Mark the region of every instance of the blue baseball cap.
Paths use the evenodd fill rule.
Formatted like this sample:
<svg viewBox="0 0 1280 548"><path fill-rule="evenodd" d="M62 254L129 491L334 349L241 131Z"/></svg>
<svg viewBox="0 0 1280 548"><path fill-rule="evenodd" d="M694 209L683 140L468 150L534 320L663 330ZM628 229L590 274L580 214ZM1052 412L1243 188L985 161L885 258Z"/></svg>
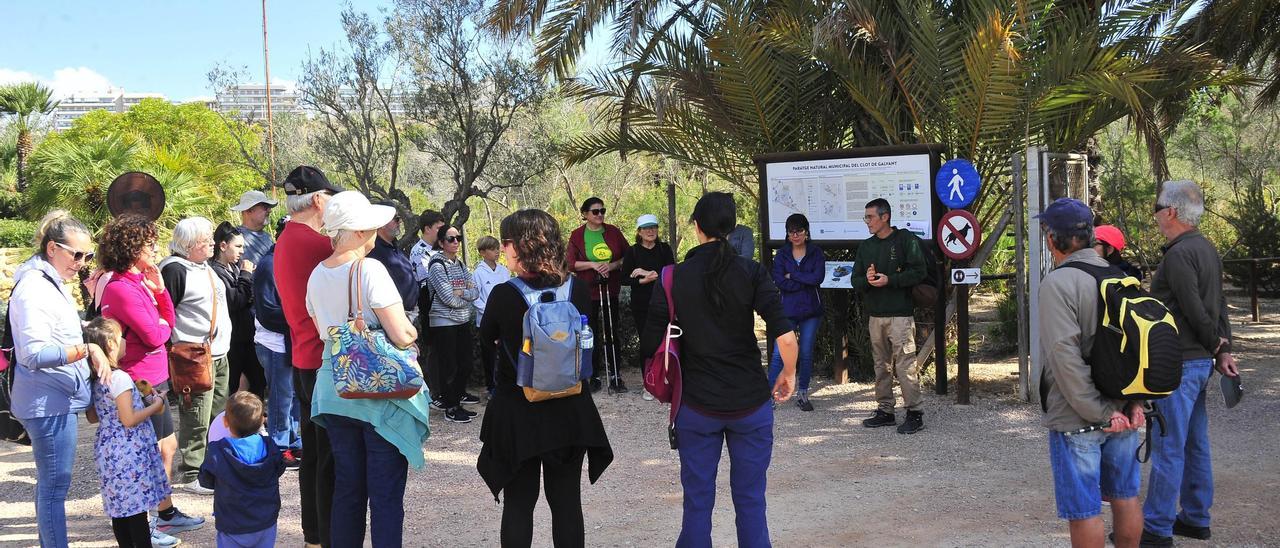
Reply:
<svg viewBox="0 0 1280 548"><path fill-rule="evenodd" d="M1079 200L1071 198L1059 198L1052 203L1041 213L1033 217L1054 231L1061 231L1084 228L1092 225L1094 216L1089 207Z"/></svg>

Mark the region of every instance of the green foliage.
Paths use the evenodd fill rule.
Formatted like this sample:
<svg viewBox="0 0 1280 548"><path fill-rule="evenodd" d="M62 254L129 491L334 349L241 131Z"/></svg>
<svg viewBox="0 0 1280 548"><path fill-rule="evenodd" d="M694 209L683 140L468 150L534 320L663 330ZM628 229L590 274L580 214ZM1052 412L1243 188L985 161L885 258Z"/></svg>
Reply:
<svg viewBox="0 0 1280 548"><path fill-rule="evenodd" d="M33 236L37 227L36 222L16 219L0 219L0 248L26 248L31 246Z"/></svg>
<svg viewBox="0 0 1280 548"><path fill-rule="evenodd" d="M186 216L201 215L215 220L232 218L228 208L243 191L261 186L261 176L244 165L236 138L256 145L257 134L239 122L225 122L202 104L173 105L158 99L145 99L126 113L94 111L78 119L69 130L49 136L36 150L31 162L32 182L25 216L35 220L52 208L65 208L92 226L101 226L110 216L105 204L107 188L113 179L126 171L143 171L155 176L165 190L166 207L160 223L169 227Z"/></svg>

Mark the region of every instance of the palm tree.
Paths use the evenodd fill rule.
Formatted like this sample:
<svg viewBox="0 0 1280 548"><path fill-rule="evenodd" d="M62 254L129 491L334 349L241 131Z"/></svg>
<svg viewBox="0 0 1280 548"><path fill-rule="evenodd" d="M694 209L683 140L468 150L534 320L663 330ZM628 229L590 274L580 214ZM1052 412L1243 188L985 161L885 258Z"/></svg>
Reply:
<svg viewBox="0 0 1280 548"><path fill-rule="evenodd" d="M1252 71L1262 78L1264 84L1257 96L1257 102L1262 105L1273 104L1280 96L1280 35L1275 30L1280 27L1280 4L1272 0L1209 0L1180 30L1178 38L1192 44L1204 43L1212 53L1237 66Z"/></svg>
<svg viewBox="0 0 1280 548"><path fill-rule="evenodd" d="M139 147L132 139L114 135L83 142L68 138L61 134L44 140L31 159L33 174L30 190L27 194L29 214L36 216L55 208L65 209L91 226L100 226L110 218L106 203L107 187L115 177L130 170L138 157Z"/></svg>
<svg viewBox="0 0 1280 548"><path fill-rule="evenodd" d="M38 83L26 82L0 88L0 114L16 115L17 135L17 191L22 192L27 187L27 178L26 167L27 159L34 151L34 145L31 133L31 124L33 116L51 113L58 106L58 101L52 100L52 90Z"/></svg>

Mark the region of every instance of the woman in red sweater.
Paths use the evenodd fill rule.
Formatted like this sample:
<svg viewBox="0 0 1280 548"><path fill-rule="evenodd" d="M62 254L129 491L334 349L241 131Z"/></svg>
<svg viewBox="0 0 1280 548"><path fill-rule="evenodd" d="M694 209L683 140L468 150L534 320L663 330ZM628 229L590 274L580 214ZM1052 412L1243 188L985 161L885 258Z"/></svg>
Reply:
<svg viewBox="0 0 1280 548"><path fill-rule="evenodd" d="M617 350L617 327L620 320L620 306L618 298L624 275L617 272L621 265L623 256L628 247L626 237L618 227L604 222L606 211L603 200L591 196L579 208L585 222L571 233L567 253L567 262L574 276L587 285L591 301L591 309L588 314L595 342L592 358L593 372L591 382L592 392L601 389L601 376L606 367L605 352L609 352L608 358L612 368L619 364L619 354ZM607 307L609 314L607 334L603 325L601 293L608 293ZM609 380L612 387L616 392L627 392L625 384L619 376ZM607 349L604 343L610 342Z"/></svg>
<svg viewBox="0 0 1280 548"><path fill-rule="evenodd" d="M140 216L125 215L106 225L98 238L98 258L101 268L110 274L110 279L101 291L100 308L102 316L116 320L123 328L126 342L125 351L119 362L119 369L125 372L135 381L146 380L158 390L168 391L168 360L165 345L169 340L175 319L173 304L156 268L158 231L154 223ZM167 476L171 471L172 459L177 450L177 441L170 411L167 405L163 412L152 416L151 421L157 437L162 460ZM189 516L177 510L170 496L160 503L157 526L163 533L174 533L200 528L204 522L203 518Z"/></svg>

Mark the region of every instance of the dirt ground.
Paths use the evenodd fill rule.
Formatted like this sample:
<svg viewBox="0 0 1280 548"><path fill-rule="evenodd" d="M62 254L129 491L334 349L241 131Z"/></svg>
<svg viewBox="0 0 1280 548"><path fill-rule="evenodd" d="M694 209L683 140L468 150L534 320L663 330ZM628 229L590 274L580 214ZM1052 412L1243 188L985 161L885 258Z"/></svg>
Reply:
<svg viewBox="0 0 1280 548"><path fill-rule="evenodd" d="M775 446L768 493L771 537L775 546L1068 546L1067 525L1056 518L1044 429L1038 425L1039 409L1016 398L1016 363L1007 361L973 365L973 405L956 406L953 395L926 394L926 430L913 436L898 435L890 428L867 430L858 424L874 407L870 384L831 385L826 379L815 379L815 413L804 413L789 404L776 414ZM1280 505L1280 420L1280 305L1268 303L1263 324L1248 324L1243 300L1233 299L1233 318L1246 395L1240 408L1225 410L1215 380L1209 394L1216 489L1212 542L1177 540L1183 546L1280 546L1280 523L1274 516ZM588 546L671 546L679 532L681 501L677 455L666 446L664 406L640 399L638 375L632 374L630 395L596 397L617 458L598 484L583 487ZM425 470L411 470L406 500L406 546L497 546L501 511L474 470L479 422L461 425L433 419ZM29 449L0 442L0 546L29 546L37 542L31 493L35 472ZM76 472L67 508L73 546L113 546L109 523L102 513L92 455L92 430L82 419ZM282 481L283 506L279 528L281 546L302 546L296 473L288 472ZM735 544L732 506L728 485L728 458L721 461L714 541L723 547ZM213 546L212 498L178 493L177 504L187 512L211 518L204 529L179 535L190 546ZM538 509L535 545L550 546L550 517L543 500Z"/></svg>

